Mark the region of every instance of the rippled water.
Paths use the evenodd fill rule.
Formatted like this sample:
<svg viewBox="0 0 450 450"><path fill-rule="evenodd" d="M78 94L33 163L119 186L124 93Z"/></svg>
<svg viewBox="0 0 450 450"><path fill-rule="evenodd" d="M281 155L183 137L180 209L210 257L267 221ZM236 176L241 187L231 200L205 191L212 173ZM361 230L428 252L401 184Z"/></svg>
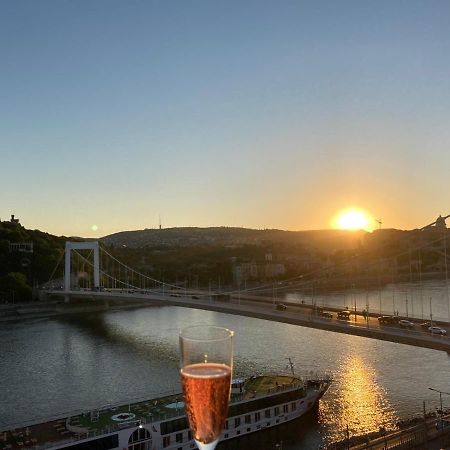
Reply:
<svg viewBox="0 0 450 450"><path fill-rule="evenodd" d="M186 325L204 323L226 326L235 330L235 376L247 376L259 372L286 372L286 356L294 360L298 372L332 371L334 382L321 403L318 418L308 418L284 430L273 432L270 439L283 440L285 449L314 449L321 443L343 438L347 424L351 434L374 430L382 426L389 428L398 419L422 413L424 400L428 410L438 407L439 397L427 387L450 391L450 358L446 353L267 321L212 312L170 307L150 307L146 309L113 311L93 314L1 324L0 333L1 356L0 375L1 394L0 429L9 424L43 418L74 410L86 410L113 403L125 403L140 398L149 398L164 392L175 392L179 390L178 367L178 331ZM444 404L450 405L450 398L443 396Z"/></svg>

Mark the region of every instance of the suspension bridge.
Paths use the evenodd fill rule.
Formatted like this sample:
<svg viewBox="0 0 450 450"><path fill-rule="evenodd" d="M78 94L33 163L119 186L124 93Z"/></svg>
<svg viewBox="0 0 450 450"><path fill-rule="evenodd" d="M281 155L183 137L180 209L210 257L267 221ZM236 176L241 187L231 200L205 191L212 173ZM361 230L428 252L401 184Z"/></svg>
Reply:
<svg viewBox="0 0 450 450"><path fill-rule="evenodd" d="M119 300L123 302L137 300L153 305L167 305L207 310L268 320L336 332L349 334L446 351L450 354L450 336L431 334L427 328L423 329L419 323L424 321L416 317L407 317L411 325L404 329L398 326L382 326L377 319L382 312L380 299L380 311L369 311L369 305L363 310L357 308L356 301L349 320L340 320L334 315L346 306L327 306L328 315L323 315L323 308L318 308L316 301L308 304L283 300L281 306L279 293L311 289L311 285L327 277L327 268L318 270L314 274L302 275L280 282L230 291L193 288L185 283L169 283L152 277L136 270L121 261L97 241L71 242L66 243L64 255L64 279L50 281L43 289L44 294L63 296L66 301L79 298L87 298L100 301ZM433 321L430 302L430 317L432 325L437 325L444 330L448 330L450 322L450 303L447 273L447 234L445 229L445 233L426 243L410 247L406 253L411 258L412 251L420 254L425 246L434 246L437 253L443 257L445 270L445 285L449 320ZM435 224L434 222L416 231L422 231ZM352 264L352 259L341 264ZM370 264L380 264L379 260ZM395 308L391 313L395 316Z"/></svg>

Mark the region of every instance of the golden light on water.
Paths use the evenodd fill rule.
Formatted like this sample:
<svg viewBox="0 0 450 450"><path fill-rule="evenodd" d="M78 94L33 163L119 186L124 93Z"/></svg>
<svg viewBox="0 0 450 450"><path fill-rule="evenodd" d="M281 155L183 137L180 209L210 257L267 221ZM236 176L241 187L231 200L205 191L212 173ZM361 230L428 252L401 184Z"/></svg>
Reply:
<svg viewBox="0 0 450 450"><path fill-rule="evenodd" d="M335 392L335 396L326 402L326 396L321 406L323 423L333 423L333 427L336 431L336 435L330 437L334 440L343 440L348 426L351 435L361 434L373 431L377 431L382 427L389 429L398 419L383 390L377 382L375 370L367 365L361 357L350 355L343 362L341 373L337 375L331 387Z"/></svg>
<svg viewBox="0 0 450 450"><path fill-rule="evenodd" d="M333 222L333 227L343 230L362 230L371 231L373 228L373 219L363 210L354 208L350 208L340 212L334 219Z"/></svg>

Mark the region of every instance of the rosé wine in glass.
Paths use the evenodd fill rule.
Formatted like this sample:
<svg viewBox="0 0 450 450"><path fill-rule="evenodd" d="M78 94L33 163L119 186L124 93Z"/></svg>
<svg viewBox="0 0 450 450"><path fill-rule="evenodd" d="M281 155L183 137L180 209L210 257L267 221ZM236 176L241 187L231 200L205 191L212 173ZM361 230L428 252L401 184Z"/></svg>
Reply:
<svg viewBox="0 0 450 450"><path fill-rule="evenodd" d="M232 342L233 332L224 328L213 326L193 326L183 330L180 335L181 365L181 379L184 396L186 412L191 430L195 440L200 450L214 450L224 426L228 411L228 405L230 394L232 367Z"/></svg>

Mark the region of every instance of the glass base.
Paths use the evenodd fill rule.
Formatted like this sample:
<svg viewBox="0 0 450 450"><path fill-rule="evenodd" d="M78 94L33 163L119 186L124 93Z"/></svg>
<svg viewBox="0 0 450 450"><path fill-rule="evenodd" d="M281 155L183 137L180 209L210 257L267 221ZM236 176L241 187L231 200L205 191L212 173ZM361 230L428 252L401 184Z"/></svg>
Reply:
<svg viewBox="0 0 450 450"><path fill-rule="evenodd" d="M199 450L214 450L216 446L219 441L219 439L216 440L212 442L205 444L207 443L202 443L194 439L196 443Z"/></svg>

